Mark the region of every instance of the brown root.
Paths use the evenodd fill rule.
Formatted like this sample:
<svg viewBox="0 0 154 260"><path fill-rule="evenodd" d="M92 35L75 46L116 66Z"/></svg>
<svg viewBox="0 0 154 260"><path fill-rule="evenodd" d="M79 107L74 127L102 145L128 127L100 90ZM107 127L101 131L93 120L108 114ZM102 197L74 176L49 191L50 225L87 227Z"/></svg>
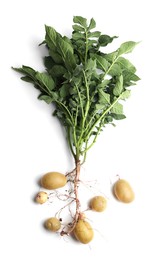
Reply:
<svg viewBox="0 0 154 260"><path fill-rule="evenodd" d="M61 236L66 235L70 235L74 229L78 220L80 217L80 204L78 192L79 184L80 171L81 165L79 160L77 161L76 162L76 167L73 171L66 175L71 175L71 177L74 176L74 181L73 179L74 187L74 200L76 204L75 215L74 213L73 221L70 223L65 227L64 227L60 233Z"/></svg>

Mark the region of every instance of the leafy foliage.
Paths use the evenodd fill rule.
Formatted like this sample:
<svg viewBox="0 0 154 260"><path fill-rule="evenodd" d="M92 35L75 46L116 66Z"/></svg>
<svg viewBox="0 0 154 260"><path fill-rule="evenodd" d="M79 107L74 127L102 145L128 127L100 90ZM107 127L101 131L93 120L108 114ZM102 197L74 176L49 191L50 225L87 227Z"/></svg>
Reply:
<svg viewBox="0 0 154 260"><path fill-rule="evenodd" d="M76 161L82 156L84 162L87 152L95 142L100 133L105 125L113 122L113 120L119 120L125 118L123 111L123 106L120 100L126 100L130 95L130 86L135 85L139 78L136 74L136 68L129 60L122 56L132 51L138 43L131 41L122 43L118 49L111 53L104 53L104 47L111 43L117 36L102 35L100 31L95 31L96 23L93 17L88 24L87 19L76 15L73 19L73 27L72 38L63 36L50 26L45 26L45 39L42 44L45 44L50 55L44 58L44 64L46 68L46 72L38 72L31 68L26 66L14 69L24 75L21 79L29 83L33 83L35 88L39 89L40 93L38 98L45 101L47 104L54 103L56 108L53 115L57 117L62 123L66 130L68 142L73 155Z"/></svg>

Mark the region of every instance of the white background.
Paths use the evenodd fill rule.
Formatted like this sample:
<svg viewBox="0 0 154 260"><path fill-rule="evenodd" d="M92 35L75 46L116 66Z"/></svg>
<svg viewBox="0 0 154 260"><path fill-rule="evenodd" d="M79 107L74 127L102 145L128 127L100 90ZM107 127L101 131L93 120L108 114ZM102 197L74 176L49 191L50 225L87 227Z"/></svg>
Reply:
<svg viewBox="0 0 154 260"><path fill-rule="evenodd" d="M0 259L6 260L49 259L76 259L80 258L114 260L146 259L150 260L154 259L153 242L154 226L153 221L154 217L153 158L154 149L153 104L154 87L153 82L153 61L154 57L153 36L153 13L152 0L141 1L133 0L126 1L122 0L68 1L55 1L49 0L40 1L2 0L0 4L0 147L0 252ZM76 242L71 238L61 238L57 235L45 231L43 227L44 220L54 214L54 207L58 209L57 200L54 204L38 205L32 200L39 189L38 180L46 172L55 170L65 173L73 168L73 162L69 152L62 127L56 119L51 116L52 108L43 102L37 100L38 92L31 86L21 81L18 74L11 70L11 66L18 67L23 64L33 67L37 70L43 70L42 58L45 54L44 47L37 47L44 38L44 24L52 26L62 34L71 35L72 19L74 15L80 15L89 19L93 17L97 23L97 29L106 34L119 36L111 46L115 50L122 42L130 40L141 42L128 57L135 65L141 80L136 86L132 87L132 94L130 99L124 104L126 119L115 123L116 127L106 127L93 148L89 152L86 164L84 165L82 178L86 181L97 179L100 184L99 189L108 199L108 207L104 213L87 213L88 218L95 231L95 238L88 246ZM117 202L112 195L111 188L117 174L126 179L131 183L136 195L135 201L128 205ZM96 186L88 195L97 194ZM84 196L80 199L84 202Z"/></svg>

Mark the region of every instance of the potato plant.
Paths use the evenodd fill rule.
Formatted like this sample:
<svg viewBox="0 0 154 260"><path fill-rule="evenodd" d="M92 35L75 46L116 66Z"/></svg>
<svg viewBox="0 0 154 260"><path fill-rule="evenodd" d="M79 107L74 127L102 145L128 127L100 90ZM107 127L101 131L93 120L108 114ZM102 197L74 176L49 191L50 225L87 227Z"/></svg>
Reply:
<svg viewBox="0 0 154 260"><path fill-rule="evenodd" d="M123 111L123 101L129 97L131 91L130 86L135 85L139 78L136 74L136 68L125 56L132 51L138 43L133 41L128 41L123 43L113 52L107 53L105 47L118 37L103 34L99 31L95 30L96 23L93 18L88 22L86 18L79 16L74 16L73 21L73 31L71 37L63 36L52 27L45 25L45 39L41 44L45 45L48 51L48 56L44 57L44 61L45 71L40 72L28 66L23 65L21 68L13 68L24 75L21 79L29 83L32 83L39 92L38 99L44 101L55 108L53 115L57 117L65 129L68 145L74 159L74 170L64 176L59 173L48 173L42 177L41 183L44 188L51 189L56 189L65 185L67 180L73 182L73 190L71 197L76 206L72 221L69 225L65 225L60 232L61 235L68 235L74 232L78 240L84 243L89 242L93 237L93 231L89 230L89 223L87 224L86 220L82 218L81 205L79 198L78 190L80 182L80 170L81 166L86 160L87 153L96 141L103 128L108 124L114 124L115 120L120 120L125 118ZM91 208L96 211L103 211L106 206L106 201L102 198L95 198L91 203ZM80 234L81 229L88 230L89 236L87 239ZM54 229L51 224L54 219L50 219L46 224L49 229ZM38 202L43 203L41 199L37 196ZM46 199L46 195L42 194Z"/></svg>

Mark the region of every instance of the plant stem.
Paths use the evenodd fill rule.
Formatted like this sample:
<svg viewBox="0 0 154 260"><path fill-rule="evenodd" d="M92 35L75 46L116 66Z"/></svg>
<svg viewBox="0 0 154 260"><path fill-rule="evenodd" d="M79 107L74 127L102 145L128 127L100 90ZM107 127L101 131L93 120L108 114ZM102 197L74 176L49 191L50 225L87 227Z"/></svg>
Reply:
<svg viewBox="0 0 154 260"><path fill-rule="evenodd" d="M75 172L74 185L74 192L75 198L74 200L76 204L76 208L74 217L72 222L69 226L68 230L64 231L66 230L63 229L60 234L62 235L60 236L66 235L70 235L71 233L74 229L79 218L80 214L80 204L78 192L79 185L80 169L81 167L80 160L76 159L78 160L75 160L75 166L76 166L75 170L76 174Z"/></svg>
<svg viewBox="0 0 154 260"><path fill-rule="evenodd" d="M84 59L85 65L87 61L88 47L88 37L87 30L85 30L85 41L86 39L85 46L85 61Z"/></svg>
<svg viewBox="0 0 154 260"><path fill-rule="evenodd" d="M75 154L73 148L73 146L71 140L72 140L70 127L67 128L67 134L68 132L67 137L68 143L72 154L75 160Z"/></svg>

